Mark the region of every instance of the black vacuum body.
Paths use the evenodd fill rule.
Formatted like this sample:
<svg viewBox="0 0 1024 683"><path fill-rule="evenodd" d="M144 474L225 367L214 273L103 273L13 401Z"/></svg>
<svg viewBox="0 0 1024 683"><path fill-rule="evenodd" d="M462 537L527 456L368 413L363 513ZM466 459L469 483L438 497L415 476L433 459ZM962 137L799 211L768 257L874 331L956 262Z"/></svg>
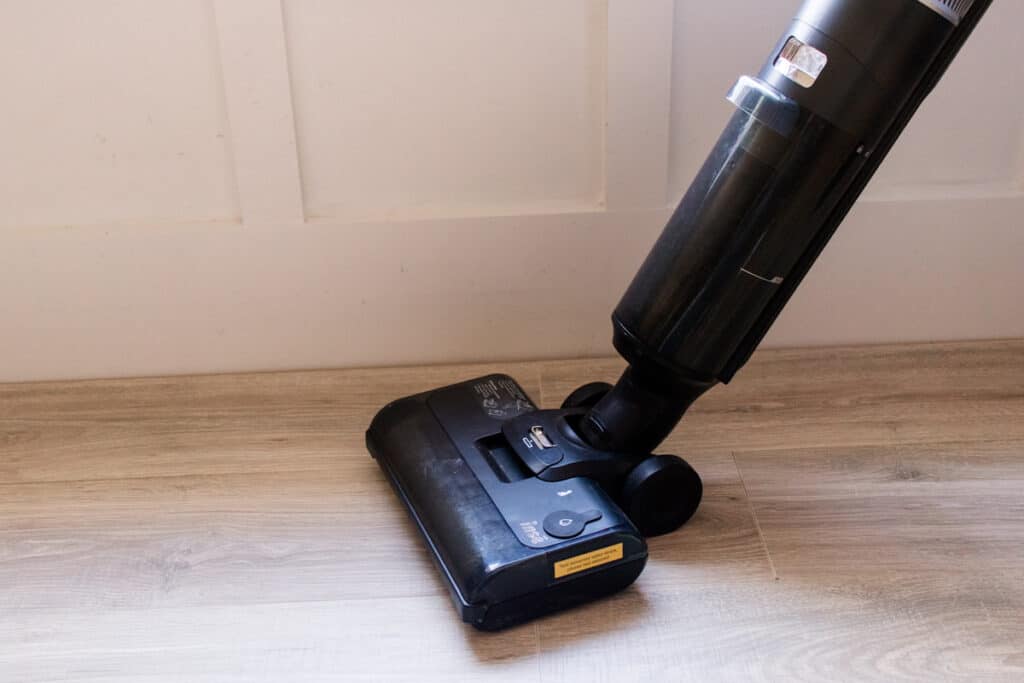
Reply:
<svg viewBox="0 0 1024 683"><path fill-rule="evenodd" d="M639 576L647 557L644 537L675 531L696 512L702 493L701 479L681 457L652 454L695 400L716 383L729 382L750 356L928 93L933 89L992 0L806 0L756 77L742 76L727 96L737 110L614 312L612 340L629 365L615 386L599 383L579 387L558 410L539 410L513 379L497 374L405 398L382 408L367 431L367 444L421 531L464 620L482 629L497 629L623 589Z"/></svg>

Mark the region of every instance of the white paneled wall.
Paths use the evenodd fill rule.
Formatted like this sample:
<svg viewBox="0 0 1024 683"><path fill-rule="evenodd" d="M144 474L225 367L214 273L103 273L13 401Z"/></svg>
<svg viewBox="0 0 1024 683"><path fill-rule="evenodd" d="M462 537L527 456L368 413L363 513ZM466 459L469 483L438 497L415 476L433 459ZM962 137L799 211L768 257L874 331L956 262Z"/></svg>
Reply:
<svg viewBox="0 0 1024 683"><path fill-rule="evenodd" d="M798 1L543 0L344 0L36 0L0 5L0 86L4 95L0 190L0 380L610 354L608 314L731 111L723 96L739 74L755 72ZM1024 268L1024 57L1018 36L1024 4L1002 0L993 9L769 336L775 345L1024 336Z"/></svg>
<svg viewBox="0 0 1024 683"><path fill-rule="evenodd" d="M95 225L131 221L154 222L237 220L238 210L215 34L210 7L204 0L169 2L44 0L0 4L0 76L3 148L0 158L0 227ZM4 233L3 245L13 238Z"/></svg>
<svg viewBox="0 0 1024 683"><path fill-rule="evenodd" d="M873 182L868 195L870 199L905 199L909 197L943 198L951 195L966 196L977 194L1019 195L1024 183L1024 44L1021 40L1021 21L1024 17L1024 3L1004 2L997 3L962 53L950 68L942 83L925 102L912 126L900 140Z"/></svg>
<svg viewBox="0 0 1024 683"><path fill-rule="evenodd" d="M422 0L296 0L283 3L307 218L320 220L377 220L466 215L512 215L550 211L575 212L598 210L603 194L603 126L605 118L605 20L604 6L587 0L521 0L512 4L496 1Z"/></svg>

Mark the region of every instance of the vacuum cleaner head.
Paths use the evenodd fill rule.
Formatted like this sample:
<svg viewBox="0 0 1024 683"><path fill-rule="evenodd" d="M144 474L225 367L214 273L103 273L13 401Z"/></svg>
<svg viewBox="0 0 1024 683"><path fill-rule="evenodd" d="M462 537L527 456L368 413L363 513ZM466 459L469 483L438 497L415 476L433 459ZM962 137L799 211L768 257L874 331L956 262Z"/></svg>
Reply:
<svg viewBox="0 0 1024 683"><path fill-rule="evenodd" d="M502 430L504 425L538 410L520 386L507 375L491 375L405 398L389 404L378 413L367 432L367 445L418 527L449 588L453 601L463 620L482 630L496 630L613 593L630 585L642 571L648 557L645 541L635 526L596 482L583 476L550 482L533 475ZM546 434L539 428L532 434L524 434L521 446L536 454L560 449L544 447Z"/></svg>

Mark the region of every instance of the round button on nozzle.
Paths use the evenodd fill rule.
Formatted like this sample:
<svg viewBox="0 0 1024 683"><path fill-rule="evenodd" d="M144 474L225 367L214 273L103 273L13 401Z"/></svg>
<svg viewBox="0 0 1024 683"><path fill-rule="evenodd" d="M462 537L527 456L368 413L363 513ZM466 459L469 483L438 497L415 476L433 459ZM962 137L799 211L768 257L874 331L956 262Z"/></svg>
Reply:
<svg viewBox="0 0 1024 683"><path fill-rule="evenodd" d="M575 537L581 534L587 524L601 518L602 514L599 510L592 510L584 512L577 512L565 510L560 510L552 513L545 517L543 524L544 531L550 536L556 538L567 539Z"/></svg>

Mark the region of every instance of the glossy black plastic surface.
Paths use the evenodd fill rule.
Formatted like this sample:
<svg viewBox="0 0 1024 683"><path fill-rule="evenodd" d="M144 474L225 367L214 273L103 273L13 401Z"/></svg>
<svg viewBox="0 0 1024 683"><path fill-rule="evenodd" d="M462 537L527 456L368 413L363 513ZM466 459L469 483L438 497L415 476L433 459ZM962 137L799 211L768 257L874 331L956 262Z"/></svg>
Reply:
<svg viewBox="0 0 1024 683"><path fill-rule="evenodd" d="M630 584L642 570L647 558L646 544L638 531L601 487L589 478L571 477L548 482L528 470L501 431L504 424L520 416L529 421L536 408L516 382L505 375L492 375L398 400L379 411L367 433L367 445L410 512L448 583L454 602L464 620L481 629L496 629L619 590ZM601 515L587 522L581 534L569 539L555 538L544 532L544 521L551 513L567 510ZM556 576L555 567L560 561L619 545L622 557L563 577Z"/></svg>
<svg viewBox="0 0 1024 683"><path fill-rule="evenodd" d="M584 418L585 431L595 444L649 448L700 393L719 381L728 382L753 352L924 98L931 91L991 2L978 0L958 26L915 0L807 0L789 25L756 78L742 77L729 96L738 108L613 314L614 344L637 373L619 382L648 383L640 389L613 390ZM826 54L828 62L812 84L799 82L774 65L790 38ZM648 406L622 405L647 391L651 398ZM680 396L675 416L663 398L673 392Z"/></svg>
<svg viewBox="0 0 1024 683"><path fill-rule="evenodd" d="M857 139L816 116L804 111L786 139L745 111L737 111L615 311L615 321L654 356L690 375L719 378L738 346L813 239L829 209L846 188L848 178L863 162Z"/></svg>

